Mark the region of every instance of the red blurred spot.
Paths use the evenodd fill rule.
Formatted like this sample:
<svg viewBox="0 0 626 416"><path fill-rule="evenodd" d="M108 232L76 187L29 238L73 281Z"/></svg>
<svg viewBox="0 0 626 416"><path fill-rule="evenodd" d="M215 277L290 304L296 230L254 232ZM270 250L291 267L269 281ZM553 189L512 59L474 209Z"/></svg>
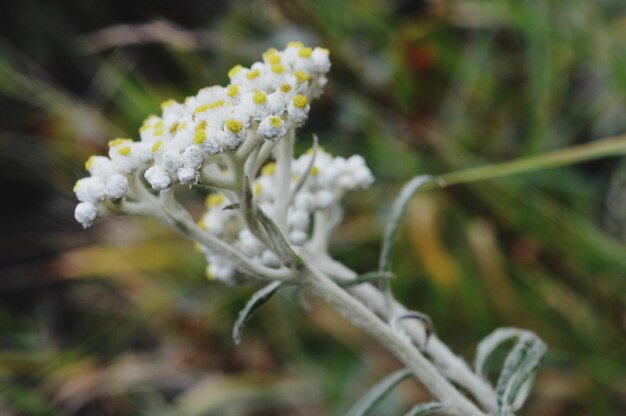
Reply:
<svg viewBox="0 0 626 416"><path fill-rule="evenodd" d="M413 72L422 73L428 71L434 66L436 59L434 51L431 47L423 45L408 45L405 49L405 60L409 69Z"/></svg>

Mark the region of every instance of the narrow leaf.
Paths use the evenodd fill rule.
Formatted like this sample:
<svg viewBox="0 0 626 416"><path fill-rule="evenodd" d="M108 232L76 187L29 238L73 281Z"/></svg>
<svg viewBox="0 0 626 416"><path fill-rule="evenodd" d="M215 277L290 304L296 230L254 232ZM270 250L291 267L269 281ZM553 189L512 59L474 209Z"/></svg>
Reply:
<svg viewBox="0 0 626 416"><path fill-rule="evenodd" d="M292 191L289 197L289 201L293 202L297 194L301 189L306 181L315 164L318 148L318 138L316 134L313 134L313 141L311 158L307 167L303 175L299 179Z"/></svg>
<svg viewBox="0 0 626 416"><path fill-rule="evenodd" d="M475 363L475 372L479 375L485 377L484 366L486 362L497 348L499 346L506 341L520 337L529 332L515 328L498 328L482 340L479 344L477 348Z"/></svg>
<svg viewBox="0 0 626 416"><path fill-rule="evenodd" d="M412 375L411 369L406 368L397 371L391 374L381 381L369 389L349 411L347 416L366 416L373 408L379 402L398 384Z"/></svg>
<svg viewBox="0 0 626 416"><path fill-rule="evenodd" d="M349 287L365 283L378 282L382 280L390 280L394 277L393 273L389 272L367 272L369 273L362 274L351 280L338 280L337 283L340 286L345 287Z"/></svg>
<svg viewBox="0 0 626 416"><path fill-rule="evenodd" d="M222 208L222 211L233 210L241 208L239 203L232 203Z"/></svg>
<svg viewBox="0 0 626 416"><path fill-rule="evenodd" d="M530 388L527 384L532 383L539 364L546 351L546 346L538 337L528 331L522 336L506 358L503 369L496 385L496 392L498 407L498 416L505 416L510 415L512 410L521 406ZM521 391L523 393L520 400L517 398Z"/></svg>
<svg viewBox="0 0 626 416"><path fill-rule="evenodd" d="M387 220L384 233L383 244L381 251L379 262L379 271L385 271L389 270L389 263L395 235L400 221L412 196L421 188L425 185L432 182L438 183L437 178L429 175L421 175L414 178L405 185L398 196L393 202L389 216Z"/></svg>
<svg viewBox="0 0 626 416"><path fill-rule="evenodd" d="M232 334L234 342L238 345L241 340L241 336L244 326L254 313L274 295L281 285L281 282L273 282L262 289L256 292L246 304L239 314L238 318L233 328Z"/></svg>
<svg viewBox="0 0 626 416"><path fill-rule="evenodd" d="M290 267L294 267L299 268L303 267L303 263L301 259L293 250L273 220L259 208L257 208L257 213L260 221L273 245L273 250L282 262Z"/></svg>
<svg viewBox="0 0 626 416"><path fill-rule="evenodd" d="M416 405L404 415L407 416L423 416L431 414L436 412L438 413L442 413L445 411L445 407L443 404L436 402L429 403L421 403Z"/></svg>

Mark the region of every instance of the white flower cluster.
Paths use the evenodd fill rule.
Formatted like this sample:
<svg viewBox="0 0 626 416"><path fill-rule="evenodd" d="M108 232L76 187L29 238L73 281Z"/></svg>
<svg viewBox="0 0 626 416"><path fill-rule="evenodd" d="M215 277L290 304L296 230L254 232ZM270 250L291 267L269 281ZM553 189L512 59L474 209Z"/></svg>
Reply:
<svg viewBox="0 0 626 416"><path fill-rule="evenodd" d="M296 246L304 246L311 238L310 227L313 214L338 207L343 196L350 190L368 187L374 179L363 158L357 154L347 159L340 157L334 157L320 149L317 153L314 163L300 189L289 204L286 222L287 227L286 234L290 243ZM208 209L200 222L202 228L239 249L248 257L268 267L280 267L280 262L276 255L265 247L245 226L245 222L240 211L223 209L234 202L221 194L212 194L207 200ZM312 152L308 152L292 161L292 176L290 192L278 194L279 187L276 169L274 163L267 164L253 183L254 198L259 207L271 218L277 222L277 205L292 193L302 177L306 174L311 164ZM236 272L236 267L227 260L203 248L209 264L207 272L210 277L226 282L231 282Z"/></svg>
<svg viewBox="0 0 626 416"><path fill-rule="evenodd" d="M162 116L149 116L140 129L140 142L129 139L116 139L109 142L109 157L92 157L86 165L91 177L79 180L74 190L80 202L75 210L75 218L85 227L90 226L98 216L111 212L113 203L126 196L130 181L136 180L134 172L145 173L145 178L156 191L165 191L175 183L192 184L199 182L201 169L208 164L218 163L220 154L236 152L243 144L251 150L267 141L272 141L280 138L303 123L308 116L310 100L318 97L327 81L326 74L330 68L328 50L321 48L308 48L298 42L290 42L284 51L271 49L264 53L262 62L255 62L249 69L238 65L229 70L230 84L225 87L219 86L206 87L180 104L172 99L162 103Z"/></svg>

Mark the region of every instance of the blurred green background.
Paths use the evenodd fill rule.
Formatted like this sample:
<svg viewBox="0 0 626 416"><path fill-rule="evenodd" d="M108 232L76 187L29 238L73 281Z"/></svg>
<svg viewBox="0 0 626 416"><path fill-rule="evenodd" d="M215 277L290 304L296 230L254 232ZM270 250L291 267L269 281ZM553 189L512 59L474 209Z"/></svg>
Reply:
<svg viewBox="0 0 626 416"><path fill-rule="evenodd" d="M158 1L30 0L1 2L0 9L0 345L0 415L342 415L367 387L400 365L382 347L315 300L287 290L275 298L248 324L241 347L234 348L230 327L254 287L232 289L205 280L203 259L190 243L152 219L110 218L83 232L73 218L73 182L84 175L83 162L91 153L104 152L108 138L137 135L138 126L168 98L181 99L208 85L226 83L226 71L236 63L251 64L265 49L294 40L330 48L333 65L325 95L313 105L309 121L300 132L299 151L308 147L314 131L326 149L338 155L363 154L377 179L371 190L349 196L345 220L334 237L333 254L360 273L375 269L383 224L391 200L403 183L416 174L435 174L522 157L626 132L626 4L621 0L551 0L445 1L374 0ZM537 332L550 346L533 393L521 415L626 415L626 162L613 158L523 176L424 193L413 200L402 226L394 259L394 293L408 306L431 315L439 336L469 361L479 340L498 326L521 326ZM379 415L399 415L429 395L415 382L405 382L373 412ZM195 214L202 210L202 198L189 201Z"/></svg>

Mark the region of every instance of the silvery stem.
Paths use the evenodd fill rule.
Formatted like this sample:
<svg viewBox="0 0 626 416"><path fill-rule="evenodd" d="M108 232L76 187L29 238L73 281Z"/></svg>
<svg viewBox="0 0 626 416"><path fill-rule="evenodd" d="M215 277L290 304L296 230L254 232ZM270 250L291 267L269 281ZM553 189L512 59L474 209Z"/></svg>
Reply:
<svg viewBox="0 0 626 416"><path fill-rule="evenodd" d="M377 339L405 365L409 368L425 387L442 403L446 406L446 410L452 415L459 416L486 416L471 401L460 393L447 379L443 377L434 365L423 356L407 337L394 330L377 316L371 310L340 287L330 279L313 267L308 267L307 272L303 277L306 285L326 302L337 310L348 320L353 324Z"/></svg>

